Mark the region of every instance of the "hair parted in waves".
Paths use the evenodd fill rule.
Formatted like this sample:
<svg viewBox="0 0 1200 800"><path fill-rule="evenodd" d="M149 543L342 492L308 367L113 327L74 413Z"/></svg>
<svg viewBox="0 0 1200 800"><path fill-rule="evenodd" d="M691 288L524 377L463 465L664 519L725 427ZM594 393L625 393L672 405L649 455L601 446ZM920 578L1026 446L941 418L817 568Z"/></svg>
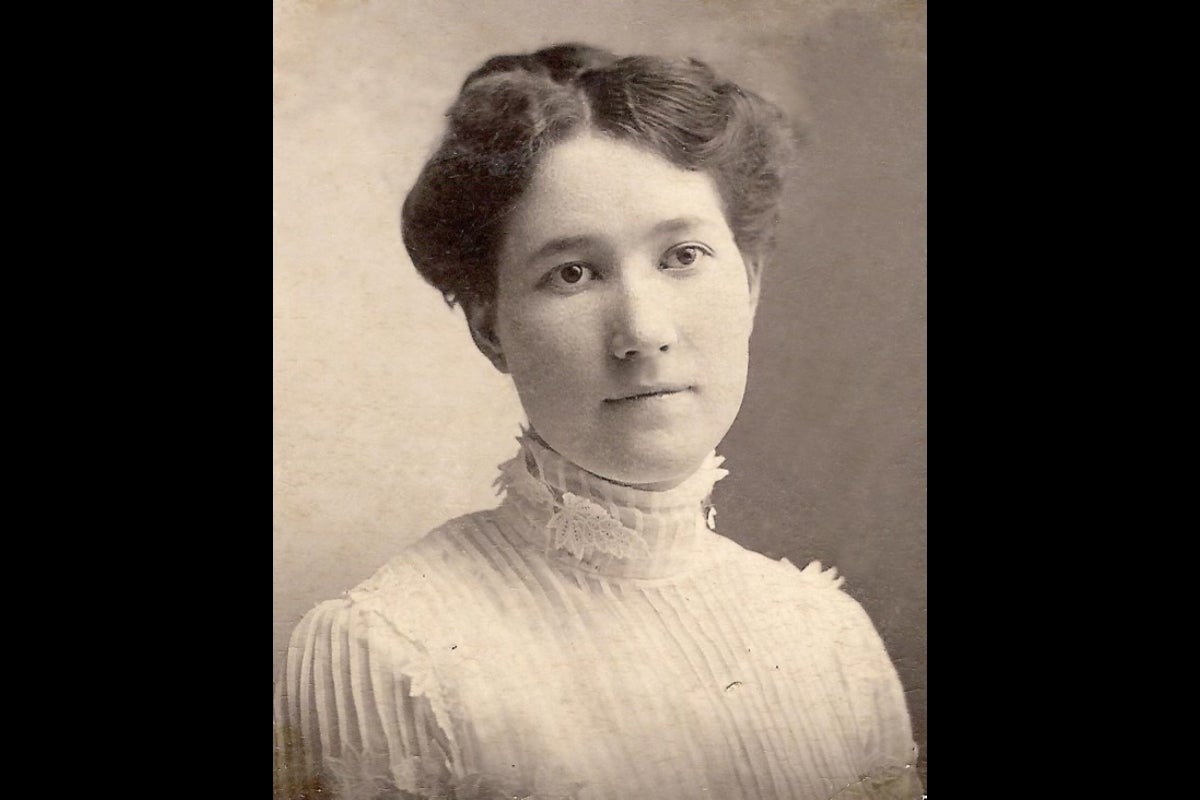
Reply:
<svg viewBox="0 0 1200 800"><path fill-rule="evenodd" d="M784 170L793 153L793 135L781 111L766 100L718 76L704 62L643 56L618 57L608 51L580 44L563 44L528 54L494 56L468 76L447 115L449 124L438 149L425 165L402 208L402 237L417 270L453 305L493 300L496 289L496 258L508 214L530 182L541 152L588 129L647 148L681 169L707 172L715 181L739 249L747 259L764 260L773 244Z"/></svg>

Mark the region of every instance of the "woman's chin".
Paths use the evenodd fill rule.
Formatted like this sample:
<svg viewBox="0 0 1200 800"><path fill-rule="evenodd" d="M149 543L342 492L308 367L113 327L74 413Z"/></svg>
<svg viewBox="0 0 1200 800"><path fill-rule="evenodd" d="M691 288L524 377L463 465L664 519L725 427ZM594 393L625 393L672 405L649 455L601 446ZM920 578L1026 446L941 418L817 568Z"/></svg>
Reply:
<svg viewBox="0 0 1200 800"><path fill-rule="evenodd" d="M589 464L577 464L588 471L613 482L645 490L664 491L679 485L695 474L712 448L700 451L648 454L645 450L623 453L606 453L603 459L584 458Z"/></svg>
<svg viewBox="0 0 1200 800"><path fill-rule="evenodd" d="M660 491L675 487L694 475L720 441L719 432L697 420L688 425L679 424L655 429L634 427L593 429L580 436L578 431L560 431L564 436L545 437L540 431L531 430L532 435L580 468L609 481L637 488ZM705 428L708 435L697 435Z"/></svg>

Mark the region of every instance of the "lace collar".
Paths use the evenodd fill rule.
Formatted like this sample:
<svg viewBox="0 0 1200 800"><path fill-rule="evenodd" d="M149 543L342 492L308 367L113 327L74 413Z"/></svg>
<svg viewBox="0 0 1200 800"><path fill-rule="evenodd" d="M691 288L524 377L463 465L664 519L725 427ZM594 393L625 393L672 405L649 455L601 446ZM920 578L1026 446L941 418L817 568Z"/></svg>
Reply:
<svg viewBox="0 0 1200 800"><path fill-rule="evenodd" d="M718 537L715 533L715 513L710 500L713 485L729 473L720 467L724 459L710 453L698 471L677 487L664 491L647 491L617 484L582 470L526 433L517 439L522 448L517 456L501 465L496 485L507 496L502 507L523 539L543 549L555 559L593 572L615 577L660 578L680 572L697 562Z"/></svg>

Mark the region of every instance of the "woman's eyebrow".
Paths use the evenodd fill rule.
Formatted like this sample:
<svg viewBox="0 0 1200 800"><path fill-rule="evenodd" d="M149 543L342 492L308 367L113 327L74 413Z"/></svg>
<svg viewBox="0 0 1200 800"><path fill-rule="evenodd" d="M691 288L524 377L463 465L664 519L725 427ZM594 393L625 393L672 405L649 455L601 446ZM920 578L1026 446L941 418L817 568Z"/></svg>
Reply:
<svg viewBox="0 0 1200 800"><path fill-rule="evenodd" d="M603 236L590 234L579 234L552 238L539 246L530 255L527 260L533 262L569 251L593 248L602 243ZM697 216L683 216L658 222L649 229L646 238L651 239L670 234L707 226L712 224L711 220Z"/></svg>
<svg viewBox="0 0 1200 800"><path fill-rule="evenodd" d="M697 216L684 216L662 221L653 226L650 232L650 236L658 236L707 226L712 224L710 220Z"/></svg>
<svg viewBox="0 0 1200 800"><path fill-rule="evenodd" d="M550 256L573 250L586 248L596 243L597 237L585 234L559 237L551 239L537 248L529 257L529 261L537 261Z"/></svg>

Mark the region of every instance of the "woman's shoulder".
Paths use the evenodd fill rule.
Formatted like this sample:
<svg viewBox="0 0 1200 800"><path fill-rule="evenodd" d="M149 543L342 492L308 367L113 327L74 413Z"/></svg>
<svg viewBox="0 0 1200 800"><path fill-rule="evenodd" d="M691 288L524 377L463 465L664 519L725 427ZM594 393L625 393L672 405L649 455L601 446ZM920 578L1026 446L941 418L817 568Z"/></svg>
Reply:
<svg viewBox="0 0 1200 800"><path fill-rule="evenodd" d="M494 536L488 530L491 512L484 511L465 515L446 522L405 547L372 574L339 597L321 602L307 612L293 633L293 643L329 638L378 644L381 639L389 641L399 637L423 648L454 634L457 626L470 625L482 605L474 595L484 573L494 569L485 554Z"/></svg>
<svg viewBox="0 0 1200 800"><path fill-rule="evenodd" d="M871 623L860 603L845 590L845 580L834 566L825 567L820 560L809 560L802 569L786 558L775 559L726 539L725 553L721 561L729 582L744 591L748 588L777 607L780 603L795 610L838 618L841 623L858 625Z"/></svg>
<svg viewBox="0 0 1200 800"><path fill-rule="evenodd" d="M745 624L758 638L781 650L804 654L802 663L821 663L866 693L882 683L893 687L896 679L885 645L874 622L862 604L846 590L845 581L834 567L826 568L817 560L810 561L801 570L786 559L776 560L752 551L745 551L726 573L725 597L737 597Z"/></svg>
<svg viewBox="0 0 1200 800"><path fill-rule="evenodd" d="M401 549L366 579L357 584L344 595L343 600L349 608L375 604L379 601L393 602L401 598L408 604L436 608L447 600L446 594L460 591L457 587L478 578L481 572L491 567L485 552L497 546L488 529L493 511L480 511L454 518L428 532Z"/></svg>
<svg viewBox="0 0 1200 800"><path fill-rule="evenodd" d="M844 594L840 590L845 580L838 575L836 567L825 568L819 560L810 560L803 569L798 568L787 558L776 559L746 547L725 536L720 536L717 556L720 564L727 570L735 574L735 580L749 581L775 589L788 589L807 593L828 594Z"/></svg>

